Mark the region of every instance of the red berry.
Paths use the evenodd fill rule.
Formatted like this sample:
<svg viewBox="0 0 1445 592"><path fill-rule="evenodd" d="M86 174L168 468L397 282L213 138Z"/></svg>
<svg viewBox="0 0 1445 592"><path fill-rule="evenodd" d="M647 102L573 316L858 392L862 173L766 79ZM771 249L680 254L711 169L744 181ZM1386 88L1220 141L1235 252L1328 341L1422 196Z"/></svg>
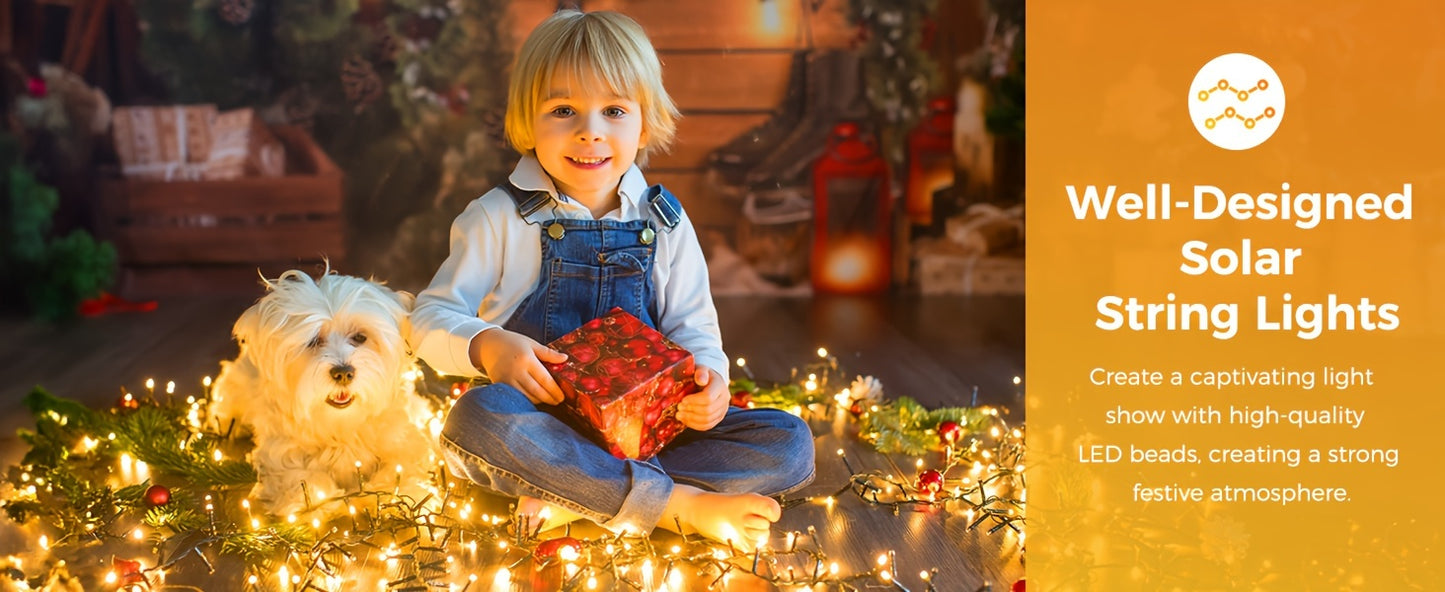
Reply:
<svg viewBox="0 0 1445 592"><path fill-rule="evenodd" d="M138 409L140 405L140 401L132 395L127 394L118 399L116 404L117 408L125 410L133 410Z"/></svg>
<svg viewBox="0 0 1445 592"><path fill-rule="evenodd" d="M603 374L609 377L615 377L620 375L625 369L626 365L626 361L616 358L610 358L602 361L597 365Z"/></svg>
<svg viewBox="0 0 1445 592"><path fill-rule="evenodd" d="M588 364L596 360L599 356L599 351L594 345L583 343L576 345L566 352L571 359L580 364Z"/></svg>
<svg viewBox="0 0 1445 592"><path fill-rule="evenodd" d="M471 383L466 381L452 382L452 387L450 393L453 398L459 397L471 388Z"/></svg>
<svg viewBox="0 0 1445 592"><path fill-rule="evenodd" d="M635 387L641 387L646 385L653 378L654 374L644 369L633 369L626 374L627 382Z"/></svg>
<svg viewBox="0 0 1445 592"><path fill-rule="evenodd" d="M634 317L629 317L625 322L618 322L614 327L615 332L619 335L626 337L631 337L638 334L642 329L644 325Z"/></svg>

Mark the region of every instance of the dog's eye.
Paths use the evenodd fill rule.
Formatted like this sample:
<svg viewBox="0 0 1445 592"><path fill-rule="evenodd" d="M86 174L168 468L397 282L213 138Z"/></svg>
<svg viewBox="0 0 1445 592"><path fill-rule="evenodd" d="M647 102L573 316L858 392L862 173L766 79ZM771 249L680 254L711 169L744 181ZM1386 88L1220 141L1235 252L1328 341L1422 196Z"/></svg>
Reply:
<svg viewBox="0 0 1445 592"><path fill-rule="evenodd" d="M362 345L367 341L367 337L365 333L357 333L351 337L352 342L356 345Z"/></svg>
<svg viewBox="0 0 1445 592"><path fill-rule="evenodd" d="M307 345L308 348L318 348L324 345L325 341L324 337L318 335L308 342Z"/></svg>

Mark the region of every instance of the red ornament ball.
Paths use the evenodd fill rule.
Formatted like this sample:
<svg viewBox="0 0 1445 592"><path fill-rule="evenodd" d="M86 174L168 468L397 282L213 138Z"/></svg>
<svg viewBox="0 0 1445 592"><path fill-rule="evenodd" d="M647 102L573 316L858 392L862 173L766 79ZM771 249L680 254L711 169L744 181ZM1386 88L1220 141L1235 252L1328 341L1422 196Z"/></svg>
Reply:
<svg viewBox="0 0 1445 592"><path fill-rule="evenodd" d="M961 425L952 421L942 421L938 427L938 432L942 440L947 444L956 444L963 436L963 429Z"/></svg>
<svg viewBox="0 0 1445 592"><path fill-rule="evenodd" d="M579 554L582 548L581 542L576 538L564 536L541 542L534 551L534 560L539 563L544 563L558 558L567 559L567 557L561 557L564 548L571 548L570 556L574 558Z"/></svg>
<svg viewBox="0 0 1445 592"><path fill-rule="evenodd" d="M854 401L848 408L849 413L856 418L856 417L860 417L864 413L864 409L862 405L859 401Z"/></svg>
<svg viewBox="0 0 1445 592"><path fill-rule="evenodd" d="M928 469L919 474L916 486L917 490L921 493L933 497L942 491L944 484L944 477L938 470Z"/></svg>
<svg viewBox="0 0 1445 592"><path fill-rule="evenodd" d="M33 76L27 79L27 93L34 98L44 98L48 93L48 86L46 82L43 78L37 76Z"/></svg>
<svg viewBox="0 0 1445 592"><path fill-rule="evenodd" d="M151 507L161 506L169 503L171 497L171 493L168 488L158 485L153 485L146 490L144 495L147 502Z"/></svg>
<svg viewBox="0 0 1445 592"><path fill-rule="evenodd" d="M1025 579L1021 578L1013 583L1010 588L1010 592L1025 592L1026 590Z"/></svg>

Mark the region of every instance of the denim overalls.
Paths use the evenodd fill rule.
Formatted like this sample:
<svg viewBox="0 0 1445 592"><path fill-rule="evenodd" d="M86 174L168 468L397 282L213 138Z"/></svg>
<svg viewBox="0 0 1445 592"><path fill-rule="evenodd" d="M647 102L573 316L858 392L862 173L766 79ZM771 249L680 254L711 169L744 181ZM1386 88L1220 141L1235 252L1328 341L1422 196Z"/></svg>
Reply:
<svg viewBox="0 0 1445 592"><path fill-rule="evenodd" d="M464 393L448 416L441 437L445 458L452 472L507 496L533 496L570 510L612 530L630 528L646 532L658 523L676 482L715 492L779 495L801 488L814 478L814 451L811 431L801 419L776 409L731 409L719 424L707 432L687 430L651 460L620 460L530 401L510 385L491 384ZM682 221L680 202L658 184L648 189L643 197L650 219L627 221L558 218L541 223L542 266L538 288L524 300L503 327L545 344L618 306L655 327L653 271L657 232L669 232ZM522 191L509 183L503 185L523 218L553 205L550 193Z"/></svg>

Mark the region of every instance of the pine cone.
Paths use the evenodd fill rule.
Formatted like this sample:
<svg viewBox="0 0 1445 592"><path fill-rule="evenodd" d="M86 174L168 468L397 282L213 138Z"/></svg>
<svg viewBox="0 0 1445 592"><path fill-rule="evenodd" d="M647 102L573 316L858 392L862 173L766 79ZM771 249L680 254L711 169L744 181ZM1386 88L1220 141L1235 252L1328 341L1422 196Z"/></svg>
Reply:
<svg viewBox="0 0 1445 592"><path fill-rule="evenodd" d="M357 113L361 112L381 97L383 86L381 80L372 63L358 55L347 59L341 66L341 79L347 99L354 104Z"/></svg>

